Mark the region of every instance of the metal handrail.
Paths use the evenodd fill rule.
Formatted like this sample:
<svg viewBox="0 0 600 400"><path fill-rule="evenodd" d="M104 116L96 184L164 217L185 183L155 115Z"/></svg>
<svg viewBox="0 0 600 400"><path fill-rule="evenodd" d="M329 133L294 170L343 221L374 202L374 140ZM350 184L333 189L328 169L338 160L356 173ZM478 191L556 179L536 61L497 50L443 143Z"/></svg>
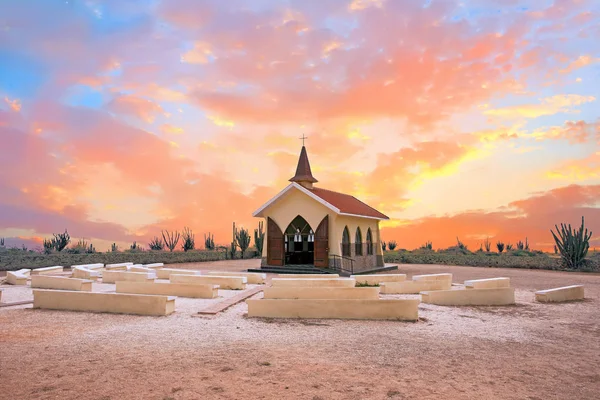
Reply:
<svg viewBox="0 0 600 400"><path fill-rule="evenodd" d="M340 271L352 274L354 273L354 259L348 257L336 255L332 255L334 263L333 267L331 269L335 270L336 271ZM350 269L346 268L344 268L344 260L346 260L350 262ZM339 267L337 261L339 258Z"/></svg>

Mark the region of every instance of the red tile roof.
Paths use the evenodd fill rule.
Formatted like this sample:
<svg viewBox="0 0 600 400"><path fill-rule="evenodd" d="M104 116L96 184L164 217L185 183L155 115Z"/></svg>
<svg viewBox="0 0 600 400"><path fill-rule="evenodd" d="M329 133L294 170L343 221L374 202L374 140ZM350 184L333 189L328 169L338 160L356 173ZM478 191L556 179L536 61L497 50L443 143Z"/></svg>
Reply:
<svg viewBox="0 0 600 400"><path fill-rule="evenodd" d="M390 218L380 212L350 195L349 195L320 188L307 189L315 195L335 207L339 209L341 213L358 215L359 216L372 217L377 218L388 219Z"/></svg>

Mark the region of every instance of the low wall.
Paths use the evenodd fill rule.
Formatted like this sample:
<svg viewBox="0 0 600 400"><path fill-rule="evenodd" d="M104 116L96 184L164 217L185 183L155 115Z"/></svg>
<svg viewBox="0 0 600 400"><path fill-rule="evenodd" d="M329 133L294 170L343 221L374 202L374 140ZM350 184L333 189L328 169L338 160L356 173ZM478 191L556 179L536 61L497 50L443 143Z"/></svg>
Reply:
<svg viewBox="0 0 600 400"><path fill-rule="evenodd" d="M156 275L156 271L150 268L144 267L140 265L133 265L128 267L127 271L132 272L152 273Z"/></svg>
<svg viewBox="0 0 600 400"><path fill-rule="evenodd" d="M535 294L536 301L541 302L560 302L578 300L584 300L584 285L573 285L564 287L550 289L546 290L538 291Z"/></svg>
<svg viewBox="0 0 600 400"><path fill-rule="evenodd" d="M156 274L158 279L169 279L171 275L171 274L186 275L201 275L201 272L196 270L176 269L163 268L159 268L154 271Z"/></svg>
<svg viewBox="0 0 600 400"><path fill-rule="evenodd" d="M204 298L209 299L218 297L218 285L206 284L191 284L181 283L159 282L138 282L116 281L116 293L123 293L175 296L193 298Z"/></svg>
<svg viewBox="0 0 600 400"><path fill-rule="evenodd" d="M341 287L337 288L325 287L267 287L263 290L264 294L264 299L379 299L379 287Z"/></svg>
<svg viewBox="0 0 600 400"><path fill-rule="evenodd" d="M278 274L278 277L282 278L297 279L313 279L334 278L339 278L339 274Z"/></svg>
<svg viewBox="0 0 600 400"><path fill-rule="evenodd" d="M377 285L384 282L401 282L406 280L406 274L372 274L370 275L351 275L350 277L356 280L357 285L358 284Z"/></svg>
<svg viewBox="0 0 600 400"><path fill-rule="evenodd" d="M452 280L452 274L450 273L441 273L439 274L432 274L420 275L416 275L412 277L412 280L416 281L427 280L447 280L451 282Z"/></svg>
<svg viewBox="0 0 600 400"><path fill-rule="evenodd" d="M29 269L20 269L22 270L15 271L11 271L7 272L7 283L13 285L26 285L31 270Z"/></svg>
<svg viewBox="0 0 600 400"><path fill-rule="evenodd" d="M493 278L474 280L470 280L464 281L465 288L470 289L498 288L503 288L510 287L510 278L502 277L497 278Z"/></svg>
<svg viewBox="0 0 600 400"><path fill-rule="evenodd" d="M175 310L175 297L112 293L103 293L45 290L36 290L33 290L34 303L32 307L36 308L60 310L81 311L158 316L169 315Z"/></svg>
<svg viewBox="0 0 600 400"><path fill-rule="evenodd" d="M117 281L124 281L147 282L153 282L156 277L155 273L130 272L120 271L107 271L109 270L103 272L102 277L102 283L114 283Z"/></svg>
<svg viewBox="0 0 600 400"><path fill-rule="evenodd" d="M62 277L58 277L38 275L31 276L31 287L33 288L62 290L81 291L92 291L92 281L90 280Z"/></svg>
<svg viewBox="0 0 600 400"><path fill-rule="evenodd" d="M77 267L82 267L89 270L96 270L104 268L104 264L98 263L94 264L71 265L71 269L73 269Z"/></svg>
<svg viewBox="0 0 600 400"><path fill-rule="evenodd" d="M418 294L423 291L428 291L447 290L451 289L451 283L447 280L430 280L432 281L423 280L421 281L389 282L385 282L380 285L382 295L383 294Z"/></svg>
<svg viewBox="0 0 600 400"><path fill-rule="evenodd" d="M421 292L422 302L430 304L449 306L489 306L510 305L515 304L514 288L494 288L490 289L475 289L432 291L427 291Z"/></svg>
<svg viewBox="0 0 600 400"><path fill-rule="evenodd" d="M99 278L99 272L90 270L86 268L82 267L76 267L72 269L73 273L72 276L73 278L84 279L95 281Z"/></svg>
<svg viewBox="0 0 600 400"><path fill-rule="evenodd" d="M418 308L419 300L415 299L371 300L325 299L251 299L246 301L248 308L248 317L287 318L328 318L333 319L406 320L414 321L418 320Z"/></svg>
<svg viewBox="0 0 600 400"><path fill-rule="evenodd" d="M145 264L143 265L144 267L152 269L161 268L164 266L164 263L153 263L149 264Z"/></svg>
<svg viewBox="0 0 600 400"><path fill-rule="evenodd" d="M247 283L252 284L264 284L266 279L266 273L259 273L237 272L210 271L206 275L229 276L239 276L247 278Z"/></svg>
<svg viewBox="0 0 600 400"><path fill-rule="evenodd" d="M51 267L39 268L31 270L31 275L39 275L52 274L61 273L65 270L63 266L53 266Z"/></svg>
<svg viewBox="0 0 600 400"><path fill-rule="evenodd" d="M310 279L276 278L271 279L271 285L274 287L354 287L356 281L351 278L332 278L328 279L324 278L314 279Z"/></svg>
<svg viewBox="0 0 600 400"><path fill-rule="evenodd" d="M247 279L246 277L211 276L187 275L182 275L172 274L170 277L170 282L175 283L202 284L220 285L220 289L235 290L241 290L246 289Z"/></svg>

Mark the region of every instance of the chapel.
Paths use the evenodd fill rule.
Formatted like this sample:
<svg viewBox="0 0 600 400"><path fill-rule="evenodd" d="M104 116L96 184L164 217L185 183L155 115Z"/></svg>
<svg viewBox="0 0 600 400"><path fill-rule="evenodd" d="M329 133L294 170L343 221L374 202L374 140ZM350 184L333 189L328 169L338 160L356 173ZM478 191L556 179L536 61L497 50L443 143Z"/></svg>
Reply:
<svg viewBox="0 0 600 400"><path fill-rule="evenodd" d="M264 218L267 226L263 248L261 268L276 267L280 269L302 266L311 266L322 269L357 272L367 270L374 270L384 267L383 254L380 242L379 220L389 220L387 216L354 197L350 195L316 187L317 180L312 174L306 148L303 144L300 154L295 175L288 181L292 182L253 213L254 217Z"/></svg>

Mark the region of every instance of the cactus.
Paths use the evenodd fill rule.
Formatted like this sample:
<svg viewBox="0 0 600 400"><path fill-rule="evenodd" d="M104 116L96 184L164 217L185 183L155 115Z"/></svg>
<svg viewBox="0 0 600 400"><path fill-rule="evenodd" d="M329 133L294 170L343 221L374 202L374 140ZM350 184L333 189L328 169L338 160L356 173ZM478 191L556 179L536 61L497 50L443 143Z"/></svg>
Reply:
<svg viewBox="0 0 600 400"><path fill-rule="evenodd" d="M244 254L248 247L249 247L251 238L247 229L242 228L237 232L236 233L236 240L237 244L240 248L241 252L241 256L242 260L244 258Z"/></svg>
<svg viewBox="0 0 600 400"><path fill-rule="evenodd" d="M195 249L195 236L190 228L186 227L184 227L184 229L182 237L183 238L182 249L186 252Z"/></svg>
<svg viewBox="0 0 600 400"><path fill-rule="evenodd" d="M164 245L163 240L155 236L150 242L148 245L151 250L161 251L164 249Z"/></svg>
<svg viewBox="0 0 600 400"><path fill-rule="evenodd" d="M512 250L513 249L513 245L509 243L506 246L506 250L507 252Z"/></svg>
<svg viewBox="0 0 600 400"><path fill-rule="evenodd" d="M518 250L524 250L524 244L520 239L516 244Z"/></svg>
<svg viewBox="0 0 600 400"><path fill-rule="evenodd" d="M504 251L505 245L503 242L499 241L498 241L496 245L497 247L498 253L502 253Z"/></svg>
<svg viewBox="0 0 600 400"><path fill-rule="evenodd" d="M178 243L180 238L180 234L178 231L174 231L170 234L167 230L161 232L162 234L165 245L172 253Z"/></svg>
<svg viewBox="0 0 600 400"><path fill-rule="evenodd" d="M54 244L54 249L59 252L63 250L70 242L71 241L70 236L66 229L65 228L65 232L60 234L53 234L54 238L52 240Z"/></svg>
<svg viewBox="0 0 600 400"><path fill-rule="evenodd" d="M261 256L263 251L264 238L265 234L263 230L263 221L259 221L259 228L254 230L254 241L258 256Z"/></svg>
<svg viewBox="0 0 600 400"><path fill-rule="evenodd" d="M130 246L130 250L139 250L140 248L137 244L137 243L135 240Z"/></svg>
<svg viewBox="0 0 600 400"><path fill-rule="evenodd" d="M118 245L117 247L116 243L113 243L111 246L111 252L118 252Z"/></svg>
<svg viewBox="0 0 600 400"><path fill-rule="evenodd" d="M386 251L387 243L384 241L381 242L382 250L384 252Z"/></svg>
<svg viewBox="0 0 600 400"><path fill-rule="evenodd" d="M432 250L432 243L431 241L427 241L424 245L421 246L421 249Z"/></svg>
<svg viewBox="0 0 600 400"><path fill-rule="evenodd" d="M484 243L485 249L485 251L489 253L491 250L491 242L489 241L489 237L487 237Z"/></svg>
<svg viewBox="0 0 600 400"><path fill-rule="evenodd" d="M468 250L468 246L464 244L464 243L460 241L458 237L456 238L457 240L457 247L462 250Z"/></svg>
<svg viewBox="0 0 600 400"><path fill-rule="evenodd" d="M525 247L524 249L527 251L529 251L529 246L528 239L526 236Z"/></svg>
<svg viewBox="0 0 600 400"><path fill-rule="evenodd" d="M91 254L95 253L96 251L96 250L92 243L91 242L88 248L87 246L86 253Z"/></svg>
<svg viewBox="0 0 600 400"><path fill-rule="evenodd" d="M397 242L394 240L390 240L392 241L388 241L388 247L390 251L394 251L397 246Z"/></svg>
<svg viewBox="0 0 600 400"><path fill-rule="evenodd" d="M44 251L43 249L44 254L50 254L55 247L55 244L53 240L49 239L44 239L43 241L43 245Z"/></svg>
<svg viewBox="0 0 600 400"><path fill-rule="evenodd" d="M558 248L555 244L554 247L554 254L558 254Z"/></svg>
<svg viewBox="0 0 600 400"><path fill-rule="evenodd" d="M208 250L214 250L215 248L214 237L209 231L208 236L208 238L206 234L204 234L205 242L205 249Z"/></svg>
<svg viewBox="0 0 600 400"><path fill-rule="evenodd" d="M5 240L4 238L0 238L0 247L4 248L5 246Z"/></svg>
<svg viewBox="0 0 600 400"><path fill-rule="evenodd" d="M568 226L561 223L560 231L557 225L555 225L557 232L556 234L551 230L553 236L562 259L564 268L576 269L582 266L585 258L589 249L589 242L592 235L591 230L588 235L588 229L584 230L584 217L582 217L582 224L578 231L573 231L570 224Z"/></svg>

